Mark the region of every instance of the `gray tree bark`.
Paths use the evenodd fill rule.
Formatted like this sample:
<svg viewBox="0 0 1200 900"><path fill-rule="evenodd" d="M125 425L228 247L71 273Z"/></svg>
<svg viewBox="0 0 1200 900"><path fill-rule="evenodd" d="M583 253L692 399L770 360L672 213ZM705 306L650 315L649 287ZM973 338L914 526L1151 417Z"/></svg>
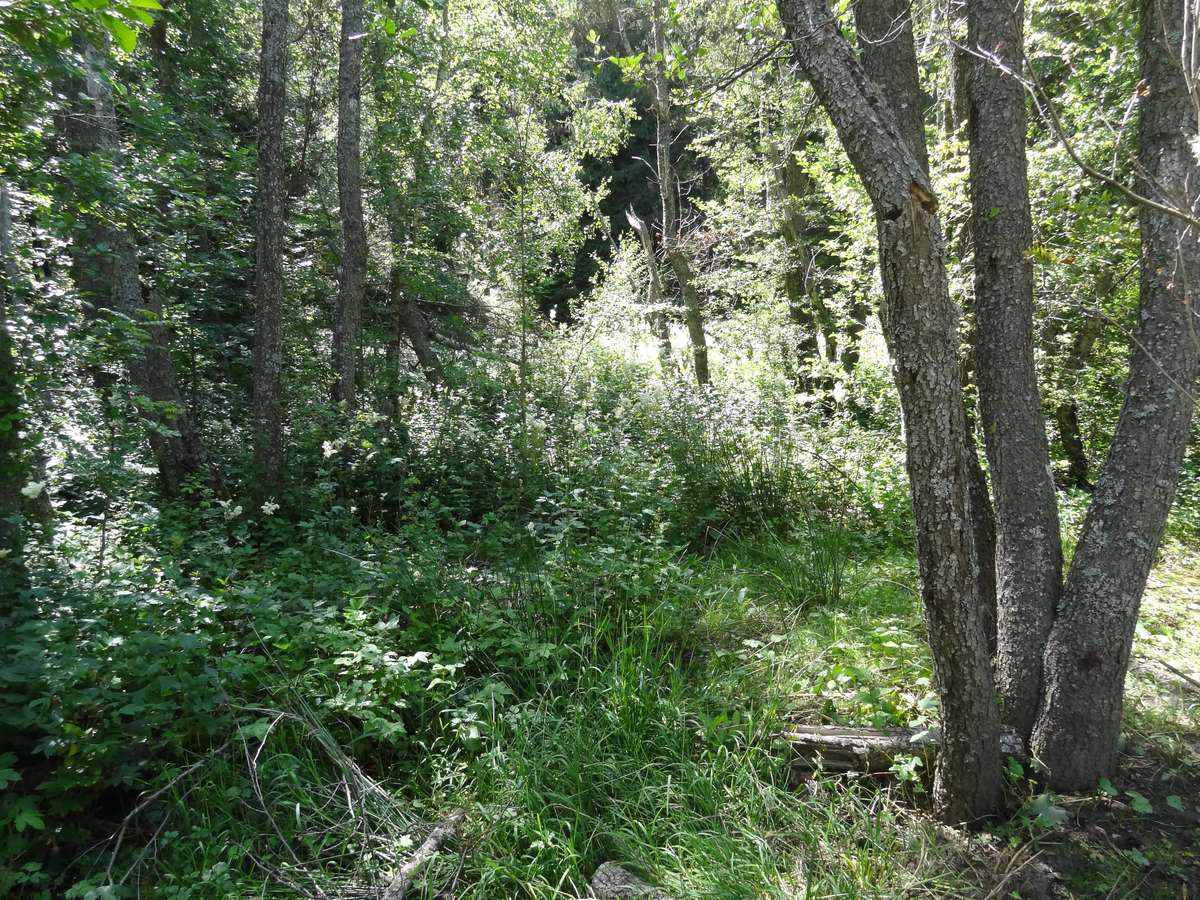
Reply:
<svg viewBox="0 0 1200 900"><path fill-rule="evenodd" d="M654 106L656 121L656 159L658 183L662 207L662 226L664 255L674 273L682 295L685 319L692 351L695 374L698 383L702 388L710 383L708 352L702 314L689 261L682 246L677 197L677 183L672 156L672 146L676 136L672 122L672 104L665 63L666 48L665 29L661 0L653 0L652 17Z"/></svg>
<svg viewBox="0 0 1200 900"><path fill-rule="evenodd" d="M1032 230L1025 149L1026 115L1024 88L995 62L1018 71L1023 61L1023 3L1009 0L974 0L967 4L968 44L978 55L972 55L969 75L970 107L969 130L972 225L975 251L974 346L980 412L995 501L997 597L997 647L995 671L1003 721L1028 741L1040 702L1042 651L1054 619L1062 577L1062 553L1056 495L1033 352L1033 311Z"/></svg>
<svg viewBox="0 0 1200 900"><path fill-rule="evenodd" d="M865 0L855 5L856 27L864 69L896 112L898 124L923 173L928 179L930 171L925 125L925 112L914 40L910 4L905 0ZM980 609L983 616L989 654L995 652L997 627L995 563L996 527L987 480L980 463L974 436L974 423L964 399L966 462L972 510L972 531L980 574ZM974 360L968 357L960 371L963 386L967 385L970 373L974 371Z"/></svg>
<svg viewBox="0 0 1200 900"><path fill-rule="evenodd" d="M1195 306L1200 275L1200 235L1178 218L1143 204L1139 211L1142 245L1139 322L1133 335L1130 368L1122 411L1076 550L1044 656L1045 693L1033 736L1033 754L1047 766L1050 785L1059 790L1087 790L1115 768L1120 730L1124 683L1140 602L1173 499L1190 432L1200 365L1200 342ZM1184 0L1142 0L1139 53L1145 90L1140 99L1139 160L1144 195L1172 208L1197 214L1200 170L1191 147L1197 128L1196 114L1180 60L1190 61L1181 48L1196 46L1195 21L1184 26Z"/></svg>
<svg viewBox="0 0 1200 900"><path fill-rule="evenodd" d="M21 386L14 346L9 333L7 314L15 292L17 270L11 231L11 208L7 183L0 182L0 309L0 598L0 619L14 612L18 596L28 585L28 575L24 560L24 531L22 519L21 489L26 475L25 456L20 436L23 416L20 402Z"/></svg>
<svg viewBox="0 0 1200 900"><path fill-rule="evenodd" d="M190 477L207 474L208 460L190 412L179 391L171 350L171 339L155 290L143 291L137 240L130 227L111 223L107 217L87 216L81 240L74 241L71 250L75 283L92 315L115 314L132 327L142 347L126 361L130 382L137 393L149 402L140 411L147 424L147 436L157 465L160 487L167 496L176 495ZM115 168L121 165L120 139L111 85L105 75L103 55L90 43L82 51L84 70L76 92L81 104L66 130L68 144L75 153L97 157L103 165Z"/></svg>
<svg viewBox="0 0 1200 900"><path fill-rule="evenodd" d="M367 241L362 203L360 126L361 118L361 75L363 47L363 0L343 0L339 60L337 150L338 188L342 236L342 256L333 334L332 354L334 374L332 399L354 409L359 338L367 266Z"/></svg>
<svg viewBox="0 0 1200 900"><path fill-rule="evenodd" d="M786 150L785 158L778 161L776 184L781 207L778 230L788 250L788 263L784 273L784 287L791 321L804 330L798 349L801 359L818 357L822 363L833 364L839 357L839 343L833 310L829 307L813 274L816 255L801 207L804 200L816 189L796 158L808 143L804 134L800 134Z"/></svg>
<svg viewBox="0 0 1200 900"><path fill-rule="evenodd" d="M284 155L284 125L286 108L288 0L263 0L262 39L257 103L258 115L258 150L256 216L256 266L255 325L253 359L253 449L257 491L262 497L274 494L279 490L283 459L281 383L282 371L282 344L281 317L283 286L284 209L286 201Z"/></svg>
<svg viewBox="0 0 1200 900"><path fill-rule="evenodd" d="M877 220L884 295L881 320L892 358L907 438L907 464L917 530L917 549L926 622L943 709L944 748L935 778L934 799L940 817L949 822L971 821L994 812L1000 802L1001 780L994 749L999 739L999 724L987 643L978 559L973 536L965 425L958 357L959 314L950 297L937 204L926 173L885 95L867 75L832 18L825 0L784 0L779 9L795 57L833 121L841 141L872 202ZM905 78L904 72L893 70L879 73L882 78Z"/></svg>
<svg viewBox="0 0 1200 900"><path fill-rule="evenodd" d="M657 256L649 226L629 207L626 212L627 220L638 234L645 256L648 273L647 303L648 309L647 320L658 346L658 355L660 364L664 373L669 372L672 366L672 348L668 323L663 306L663 293Z"/></svg>

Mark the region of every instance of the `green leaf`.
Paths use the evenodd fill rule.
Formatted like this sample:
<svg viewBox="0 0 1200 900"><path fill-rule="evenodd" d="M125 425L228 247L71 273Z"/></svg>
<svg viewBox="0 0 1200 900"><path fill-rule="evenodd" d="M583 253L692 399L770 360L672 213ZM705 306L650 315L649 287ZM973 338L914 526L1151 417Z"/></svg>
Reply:
<svg viewBox="0 0 1200 900"><path fill-rule="evenodd" d="M1180 812L1184 812L1184 807L1181 798L1177 795L1168 795L1165 799L1167 806Z"/></svg>
<svg viewBox="0 0 1200 900"><path fill-rule="evenodd" d="M0 754L0 790L4 789L20 780L20 774L14 767L17 761L16 755L12 753Z"/></svg>
<svg viewBox="0 0 1200 900"><path fill-rule="evenodd" d="M1053 827L1065 823L1069 817L1067 811L1055 803L1057 797L1051 793L1043 793L1032 799L1027 805L1028 812L1035 815L1038 821L1046 827Z"/></svg>
<svg viewBox="0 0 1200 900"><path fill-rule="evenodd" d="M1148 814L1153 812L1153 808L1151 803L1144 795L1136 791L1130 790L1125 793L1130 799L1130 807L1136 812L1143 814Z"/></svg>
<svg viewBox="0 0 1200 900"><path fill-rule="evenodd" d="M1150 865L1150 862L1143 852L1136 848L1130 848L1124 851L1127 857L1136 864L1143 867Z"/></svg>
<svg viewBox="0 0 1200 900"><path fill-rule="evenodd" d="M160 10L163 8L159 0L125 0L127 5L141 9L152 10Z"/></svg>
<svg viewBox="0 0 1200 900"><path fill-rule="evenodd" d="M26 803L19 807L12 819L13 826L17 832L23 832L27 827L40 831L45 829L45 824L43 819L34 807L30 804Z"/></svg>
<svg viewBox="0 0 1200 900"><path fill-rule="evenodd" d="M1100 792L1106 796L1112 798L1116 798L1121 793L1117 790L1109 779L1105 777L1100 779L1098 787Z"/></svg>
<svg viewBox="0 0 1200 900"><path fill-rule="evenodd" d="M99 18L105 27L126 53L132 53L136 47L137 39L137 32L114 15L106 14L100 14Z"/></svg>
<svg viewBox="0 0 1200 900"><path fill-rule="evenodd" d="M270 729L270 720L264 717L259 719L252 723L247 724L240 727L237 732L238 736L243 738L250 737L261 740L265 738Z"/></svg>

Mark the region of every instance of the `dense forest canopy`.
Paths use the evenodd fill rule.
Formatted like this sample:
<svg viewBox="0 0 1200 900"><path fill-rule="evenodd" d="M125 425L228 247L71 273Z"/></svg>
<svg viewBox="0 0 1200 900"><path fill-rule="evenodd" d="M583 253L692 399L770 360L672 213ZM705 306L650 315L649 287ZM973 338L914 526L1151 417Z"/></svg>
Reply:
<svg viewBox="0 0 1200 900"><path fill-rule="evenodd" d="M1192 896L1200 887L1194 828L1200 819L1200 451L1193 412L1200 373L1200 9L1194 0L962 0L163 0L0 0L0 895L19 897L607 897Z"/></svg>

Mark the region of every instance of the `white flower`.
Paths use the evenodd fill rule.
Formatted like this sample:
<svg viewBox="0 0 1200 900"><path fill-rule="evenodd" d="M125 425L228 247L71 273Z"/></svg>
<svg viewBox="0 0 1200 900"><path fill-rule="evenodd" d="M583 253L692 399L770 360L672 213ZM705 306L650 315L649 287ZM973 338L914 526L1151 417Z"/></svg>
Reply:
<svg viewBox="0 0 1200 900"><path fill-rule="evenodd" d="M3 559L10 555L11 551L11 548L0 549L0 559Z"/></svg>
<svg viewBox="0 0 1200 900"><path fill-rule="evenodd" d="M327 440L322 443L322 449L323 453L326 458L332 457L336 452L336 447L332 441Z"/></svg>
<svg viewBox="0 0 1200 900"><path fill-rule="evenodd" d="M224 513L225 518L228 520L232 520L238 518L243 512L243 508L240 504L231 508L226 506Z"/></svg>
<svg viewBox="0 0 1200 900"><path fill-rule="evenodd" d="M264 515L271 516L275 514L280 507L278 503L276 503L272 500L268 500L261 505L261 510Z"/></svg>
<svg viewBox="0 0 1200 900"><path fill-rule="evenodd" d="M40 495L45 488L45 482L30 482L20 489L21 494L27 498L32 499Z"/></svg>

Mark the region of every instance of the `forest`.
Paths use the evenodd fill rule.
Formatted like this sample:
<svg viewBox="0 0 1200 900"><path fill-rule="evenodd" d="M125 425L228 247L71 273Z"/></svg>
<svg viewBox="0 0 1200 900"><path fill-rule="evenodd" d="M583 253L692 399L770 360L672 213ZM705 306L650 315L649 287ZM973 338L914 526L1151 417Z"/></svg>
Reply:
<svg viewBox="0 0 1200 900"><path fill-rule="evenodd" d="M1200 354L1200 0L271 0L0 0L0 896L18 898L597 898L1200 898Z"/></svg>

